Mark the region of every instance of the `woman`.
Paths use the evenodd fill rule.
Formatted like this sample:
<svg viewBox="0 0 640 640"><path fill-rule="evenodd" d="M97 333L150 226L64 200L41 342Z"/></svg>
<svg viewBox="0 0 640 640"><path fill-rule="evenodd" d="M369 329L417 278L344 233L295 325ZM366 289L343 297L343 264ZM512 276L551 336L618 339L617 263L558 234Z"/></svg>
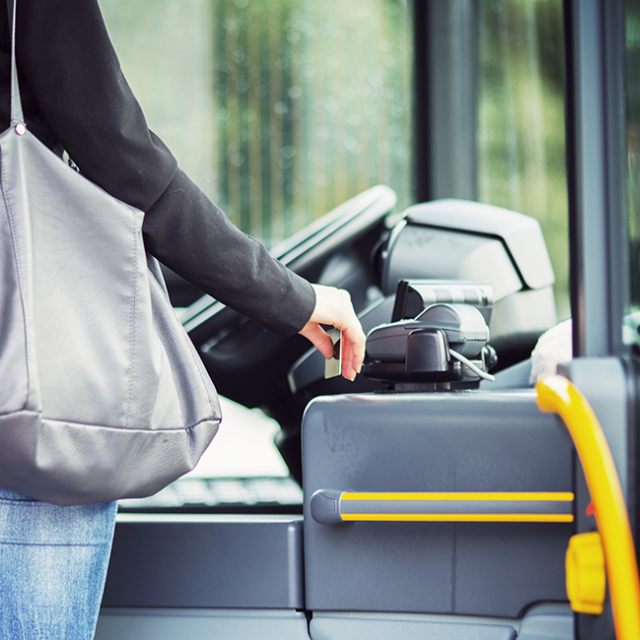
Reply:
<svg viewBox="0 0 640 640"><path fill-rule="evenodd" d="M343 376L353 380L364 357L364 336L346 292L310 284L270 257L262 245L236 229L222 212L182 172L167 147L148 128L142 112L124 78L110 42L96 0L17 0L16 54L23 106L27 127L57 154L65 150L85 176L115 197L146 212L143 228L146 249L163 263L221 301L254 319L266 329L281 335L301 333L330 358L334 347L320 324L329 324L343 330ZM116 503L61 508L0 488L0 637L15 640L22 638L92 638L94 631L105 577L115 518ZM0 118L9 126L10 94L10 29L5 11L0 18Z"/></svg>

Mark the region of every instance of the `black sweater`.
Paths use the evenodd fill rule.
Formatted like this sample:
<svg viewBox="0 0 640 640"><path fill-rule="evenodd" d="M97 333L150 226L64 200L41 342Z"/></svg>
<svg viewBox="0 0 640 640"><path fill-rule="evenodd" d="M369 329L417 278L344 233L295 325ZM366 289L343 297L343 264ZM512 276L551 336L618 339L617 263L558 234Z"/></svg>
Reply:
<svg viewBox="0 0 640 640"><path fill-rule="evenodd" d="M266 329L282 335L295 333L304 326L313 311L315 295L310 285L271 257L261 243L240 232L227 217L179 168L171 152L148 127L141 109L124 77L101 15L97 0L17 0L16 54L24 113L28 128L55 152L66 150L83 174L113 196L145 212L143 231L146 249L164 264L220 301L256 320ZM7 129L10 119L10 39L7 11L0 11L0 126Z"/></svg>

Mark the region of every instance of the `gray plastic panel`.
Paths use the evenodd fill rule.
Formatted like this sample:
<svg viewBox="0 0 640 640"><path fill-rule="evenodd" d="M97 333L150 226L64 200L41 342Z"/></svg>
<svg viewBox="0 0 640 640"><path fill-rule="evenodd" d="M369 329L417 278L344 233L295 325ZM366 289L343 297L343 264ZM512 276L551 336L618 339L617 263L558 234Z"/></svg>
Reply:
<svg viewBox="0 0 640 640"><path fill-rule="evenodd" d="M574 615L569 605L554 603L543 603L535 606L528 610L522 621L518 635L518 640L574 640Z"/></svg>
<svg viewBox="0 0 640 640"><path fill-rule="evenodd" d="M576 358L569 363L560 366L559 372L570 378L577 388L587 399L597 416L610 448L626 499L629 500L629 486L630 482L628 452L628 389L627 376L621 361L616 358Z"/></svg>
<svg viewBox="0 0 640 640"><path fill-rule="evenodd" d="M309 404L303 422L305 514L309 513L309 498L318 489L349 491L572 491L572 445L556 417L538 412L532 390L517 391L416 394L369 394L320 398ZM517 617L526 606L541 600L565 601L564 556L574 525L537 523L422 523L362 522L320 526L307 515L304 528L306 602L308 610L424 612Z"/></svg>
<svg viewBox="0 0 640 640"><path fill-rule="evenodd" d="M412 206L406 213L408 219L415 223L436 227L454 229L469 233L499 237L506 246L526 285L532 289L539 289L553 284L555 279L543 236L539 223L534 218L489 204L452 199L451 198Z"/></svg>
<svg viewBox="0 0 640 640"><path fill-rule="evenodd" d="M394 615L371 615L355 613L343 614L315 614L310 623L311 640L488 640L515 640L517 621L511 622L499 620L446 616Z"/></svg>
<svg viewBox="0 0 640 640"><path fill-rule="evenodd" d="M95 640L211 640L215 639L234 640L258 639L263 640L309 640L307 622L304 613L293 611L213 610L170 610L103 609L98 622Z"/></svg>
<svg viewBox="0 0 640 640"><path fill-rule="evenodd" d="M515 267L503 243L497 238L457 231L408 224L393 237L394 242L390 245L388 258L384 263L382 279L382 288L386 296L395 293L399 279L422 279L469 280L487 282L491 284L494 296L494 303L509 295L519 291L523 288L523 284Z"/></svg>
<svg viewBox="0 0 640 640"><path fill-rule="evenodd" d="M495 373L495 381L482 380L480 383L480 388L487 391L493 391L509 389L525 389L533 386L530 382L531 370L532 366L531 359L527 359L503 370Z"/></svg>
<svg viewBox="0 0 640 640"><path fill-rule="evenodd" d="M103 602L105 607L191 607L292 609L303 607L302 552L302 522L300 516L234 516L192 515L176 516L128 515L120 514L118 520Z"/></svg>
<svg viewBox="0 0 640 640"><path fill-rule="evenodd" d="M543 289L533 290L523 290L505 297L494 305L490 328L492 333L491 342L497 349L496 340L500 340L505 344L513 343L522 345L523 340L535 338L533 345L542 332L558 324L552 286Z"/></svg>
<svg viewBox="0 0 640 640"><path fill-rule="evenodd" d="M513 638L520 640L574 640L574 616L568 604L552 603L541 603L530 608L522 619L489 618L468 616L427 615L421 614L347 613L331 612L314 614L310 624L311 640L395 640L399 637L403 640L475 640Z"/></svg>

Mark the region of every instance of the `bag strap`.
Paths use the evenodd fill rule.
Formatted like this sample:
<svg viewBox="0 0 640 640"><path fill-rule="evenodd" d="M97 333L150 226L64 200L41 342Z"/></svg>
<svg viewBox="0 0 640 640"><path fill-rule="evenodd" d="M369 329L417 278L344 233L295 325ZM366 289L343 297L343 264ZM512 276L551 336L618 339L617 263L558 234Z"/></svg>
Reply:
<svg viewBox="0 0 640 640"><path fill-rule="evenodd" d="M16 0L7 0L7 4L11 37L11 126L15 126L18 124L24 124L24 118L19 88L15 50L16 28Z"/></svg>

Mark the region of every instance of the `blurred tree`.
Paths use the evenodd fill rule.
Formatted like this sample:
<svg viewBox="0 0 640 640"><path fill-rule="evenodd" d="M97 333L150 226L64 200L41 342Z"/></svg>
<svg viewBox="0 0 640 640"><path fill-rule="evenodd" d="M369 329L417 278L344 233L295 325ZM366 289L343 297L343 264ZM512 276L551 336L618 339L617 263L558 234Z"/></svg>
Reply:
<svg viewBox="0 0 640 640"><path fill-rule="evenodd" d="M535 217L540 222L547 244L556 276L555 295L560 319L569 316L568 269L568 203L565 158L564 95L564 54L561 0L480 0L479 54L480 58L478 150L479 195L481 200Z"/></svg>
<svg viewBox="0 0 640 640"><path fill-rule="evenodd" d="M183 167L241 228L271 245L280 241L357 193L380 182L397 190L400 207L410 205L412 74L411 14L404 0L135 0L99 0L126 75L143 106L151 127L168 143Z"/></svg>

